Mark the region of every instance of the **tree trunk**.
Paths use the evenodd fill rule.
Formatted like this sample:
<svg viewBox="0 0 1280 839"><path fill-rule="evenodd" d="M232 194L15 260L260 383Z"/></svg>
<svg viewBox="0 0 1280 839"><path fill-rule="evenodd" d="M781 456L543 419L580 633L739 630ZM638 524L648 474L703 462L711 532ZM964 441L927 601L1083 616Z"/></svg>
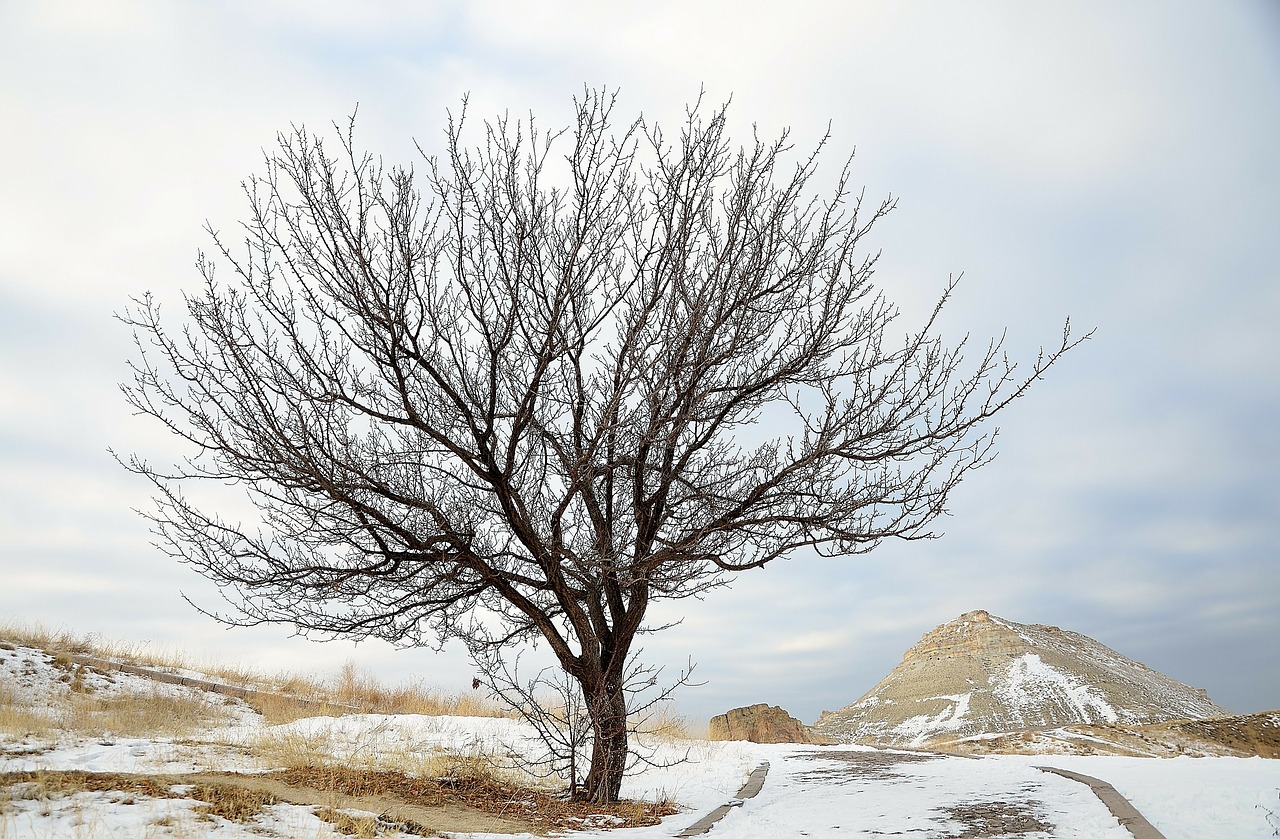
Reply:
<svg viewBox="0 0 1280 839"><path fill-rule="evenodd" d="M620 684L600 684L588 693L588 707L594 730L594 736L590 769L586 782L585 798L598 805L618 802L628 755L628 734L626 700Z"/></svg>

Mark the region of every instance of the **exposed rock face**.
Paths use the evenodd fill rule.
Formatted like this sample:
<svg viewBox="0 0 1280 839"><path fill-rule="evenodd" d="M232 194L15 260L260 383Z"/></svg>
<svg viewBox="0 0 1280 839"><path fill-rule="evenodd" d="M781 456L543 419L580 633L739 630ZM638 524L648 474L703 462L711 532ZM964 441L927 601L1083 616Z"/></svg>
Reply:
<svg viewBox="0 0 1280 839"><path fill-rule="evenodd" d="M1049 626L1018 624L975 610L931 631L905 653L902 661L889 675L856 702L836 712L824 712L813 728L816 733L839 741L889 746L918 746L982 734L1005 733L1080 724L1151 724L1177 719L1195 719L1229 713L1211 701L1206 692L1185 685L1152 670L1083 635Z"/></svg>
<svg viewBox="0 0 1280 839"><path fill-rule="evenodd" d="M813 742L804 724L779 707L758 704L750 706L737 708L711 718L709 728L709 740L745 740L757 743L808 743Z"/></svg>

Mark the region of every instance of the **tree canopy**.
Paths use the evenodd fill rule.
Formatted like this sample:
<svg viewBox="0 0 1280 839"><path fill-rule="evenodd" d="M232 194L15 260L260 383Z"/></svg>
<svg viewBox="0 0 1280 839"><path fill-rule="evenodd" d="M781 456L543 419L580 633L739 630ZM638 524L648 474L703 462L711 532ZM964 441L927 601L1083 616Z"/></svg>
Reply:
<svg viewBox="0 0 1280 839"><path fill-rule="evenodd" d="M444 151L413 166L390 166L357 148L351 123L327 141L301 127L280 136L262 174L246 182L249 211L238 242L210 230L215 252L197 260L204 285L189 295L181 327L169 325L149 295L121 314L138 337L128 401L191 445L192 455L172 467L126 458L158 490L151 519L164 549L224 586L236 622L285 622L307 632L421 645L460 638L480 661L536 637L581 689L595 733L585 796L615 801L628 751L625 675L651 601L694 596L802 547L835 557L866 553L888 538L925 539L962 477L991 459L994 430L987 423L1077 343L1069 331L1020 372L994 340L965 358L966 342L948 347L934 332L952 281L928 322L894 335L899 312L872 282L878 255L863 248L864 235L894 206L892 197L868 204L850 186L850 157L821 191L812 187L827 140L797 155L786 136L735 146L727 134L727 109L694 104L673 137L642 119L619 120L614 94L587 90L570 129L548 132L504 116L486 124L472 146L465 110L446 121ZM239 486L262 512L259 522L239 523L183 490L201 482Z"/></svg>

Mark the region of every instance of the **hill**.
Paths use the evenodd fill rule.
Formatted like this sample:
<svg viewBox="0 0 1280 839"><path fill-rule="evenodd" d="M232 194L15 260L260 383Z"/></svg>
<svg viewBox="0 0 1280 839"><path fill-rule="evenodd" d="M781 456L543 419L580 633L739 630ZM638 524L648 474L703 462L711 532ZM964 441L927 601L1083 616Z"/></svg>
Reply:
<svg viewBox="0 0 1280 839"><path fill-rule="evenodd" d="M1140 726L1229 715L1226 710L1212 702L1205 691L1189 687L1124 656L1089 637L1052 626L1018 624L979 610L970 612L931 631L905 653L901 663L859 700L835 712L824 712L814 727L816 733L831 740L894 747L919 747L937 743L1074 726Z"/></svg>

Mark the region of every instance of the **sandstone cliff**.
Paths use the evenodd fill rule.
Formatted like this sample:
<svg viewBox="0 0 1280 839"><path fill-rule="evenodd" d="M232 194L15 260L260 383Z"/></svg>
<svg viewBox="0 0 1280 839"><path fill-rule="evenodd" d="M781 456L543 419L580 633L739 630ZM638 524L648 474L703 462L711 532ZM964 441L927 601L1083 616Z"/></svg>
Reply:
<svg viewBox="0 0 1280 839"><path fill-rule="evenodd" d="M709 739L713 741L724 740L745 740L757 743L809 743L813 742L804 724L779 707L761 704L733 709L711 718L709 726Z"/></svg>
<svg viewBox="0 0 1280 839"><path fill-rule="evenodd" d="M816 733L839 741L888 746L922 746L934 741L1081 724L1149 724L1178 719L1195 719L1228 713L1204 693L1160 674L1083 635L1049 626L1019 624L975 610L931 631L905 653L902 661L889 675L856 702L835 712L824 712L813 728Z"/></svg>

